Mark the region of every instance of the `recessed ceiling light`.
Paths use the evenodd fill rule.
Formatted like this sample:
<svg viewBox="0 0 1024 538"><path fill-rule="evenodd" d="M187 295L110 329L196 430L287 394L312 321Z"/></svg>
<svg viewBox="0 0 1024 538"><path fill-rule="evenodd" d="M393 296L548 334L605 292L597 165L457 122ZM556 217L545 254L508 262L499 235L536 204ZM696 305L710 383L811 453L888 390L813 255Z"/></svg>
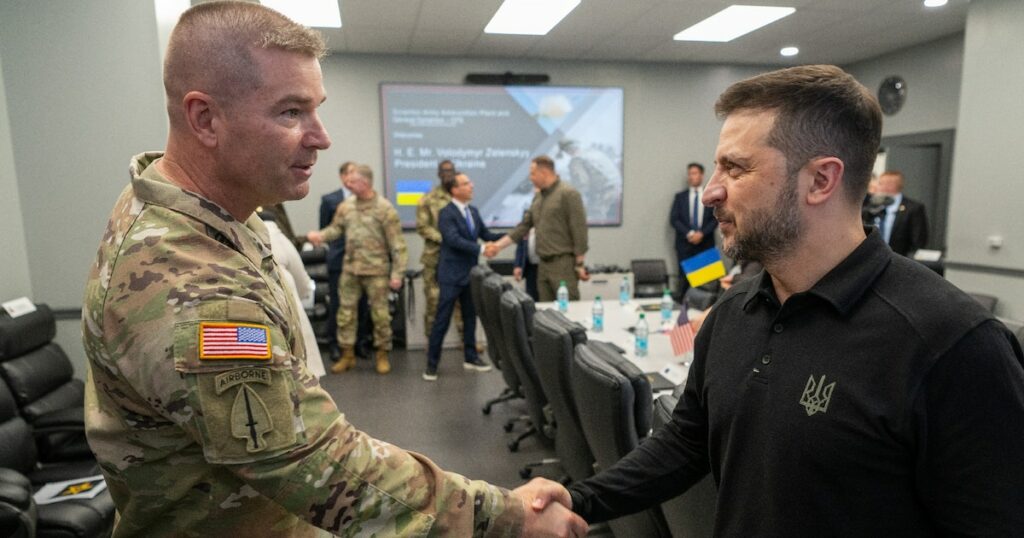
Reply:
<svg viewBox="0 0 1024 538"><path fill-rule="evenodd" d="M940 7L946 5L948 2L948 0L924 0L923 4L926 7Z"/></svg>
<svg viewBox="0 0 1024 538"><path fill-rule="evenodd" d="M797 55L799 53L799 49L794 46L788 46L780 49L780 55L789 57Z"/></svg>
<svg viewBox="0 0 1024 538"><path fill-rule="evenodd" d="M727 42L778 20L795 12L795 8L788 7L732 5L725 9L675 35L674 40L690 41Z"/></svg>
<svg viewBox="0 0 1024 538"><path fill-rule="evenodd" d="M579 5L581 0L505 0L484 29L485 33L494 34L545 35L575 8Z"/></svg>
<svg viewBox="0 0 1024 538"><path fill-rule="evenodd" d="M305 0L301 1L289 0L261 0L260 3L283 14L299 24L312 27L335 28L342 27L339 4L339 0Z"/></svg>

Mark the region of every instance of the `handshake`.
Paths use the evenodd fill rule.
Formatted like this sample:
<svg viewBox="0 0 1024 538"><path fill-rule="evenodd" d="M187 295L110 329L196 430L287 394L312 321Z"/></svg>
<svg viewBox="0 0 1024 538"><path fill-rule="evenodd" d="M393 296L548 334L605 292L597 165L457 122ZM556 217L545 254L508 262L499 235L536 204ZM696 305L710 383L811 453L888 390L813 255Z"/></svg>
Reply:
<svg viewBox="0 0 1024 538"><path fill-rule="evenodd" d="M484 243L484 249L483 254L489 259L493 258L501 251L501 247L497 243L492 241Z"/></svg>
<svg viewBox="0 0 1024 538"><path fill-rule="evenodd" d="M522 536L531 537L584 537L588 532L588 525L581 517L571 511L571 498L568 491L560 483L541 478L536 478L528 483L512 491L513 495L520 498L524 505L525 515Z"/></svg>

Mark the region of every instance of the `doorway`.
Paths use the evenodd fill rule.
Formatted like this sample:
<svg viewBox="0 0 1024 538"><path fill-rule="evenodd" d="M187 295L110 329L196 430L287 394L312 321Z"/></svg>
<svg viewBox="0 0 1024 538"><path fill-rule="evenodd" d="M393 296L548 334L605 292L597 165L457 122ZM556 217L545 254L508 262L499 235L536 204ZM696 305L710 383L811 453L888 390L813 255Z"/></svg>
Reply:
<svg viewBox="0 0 1024 538"><path fill-rule="evenodd" d="M929 227L929 239L925 248L946 251L946 230L948 219L950 180L955 130L950 129L905 135L883 137L880 146L880 153L885 152L885 169L902 171L905 179L904 194L908 197L918 201L925 206Z"/></svg>

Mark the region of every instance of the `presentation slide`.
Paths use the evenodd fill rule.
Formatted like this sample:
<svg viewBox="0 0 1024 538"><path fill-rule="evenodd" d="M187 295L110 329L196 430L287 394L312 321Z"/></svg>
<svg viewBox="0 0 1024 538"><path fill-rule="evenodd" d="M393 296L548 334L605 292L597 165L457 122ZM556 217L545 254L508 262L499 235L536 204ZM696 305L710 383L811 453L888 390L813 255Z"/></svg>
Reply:
<svg viewBox="0 0 1024 538"><path fill-rule="evenodd" d="M622 202L623 92L621 88L530 86L456 86L396 84L381 84L386 196L395 204L405 228L414 228L416 202L437 183L437 162L448 158L475 183L474 204L489 227L511 227L518 223L533 197L533 186L528 179L530 159L544 154L555 160L558 175L582 193L590 226L621 225Z"/></svg>

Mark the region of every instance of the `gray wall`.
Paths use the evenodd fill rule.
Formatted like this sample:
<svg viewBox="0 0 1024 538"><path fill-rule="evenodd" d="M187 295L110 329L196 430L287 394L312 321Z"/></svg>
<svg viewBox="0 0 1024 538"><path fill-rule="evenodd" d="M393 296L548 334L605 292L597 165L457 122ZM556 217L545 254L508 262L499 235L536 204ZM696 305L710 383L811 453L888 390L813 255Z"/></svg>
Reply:
<svg viewBox="0 0 1024 538"><path fill-rule="evenodd" d="M17 185L22 215L33 298L59 308L80 307L83 285L114 199L128 181L127 167L131 154L164 146L166 134L156 28L152 2L133 0L107 0L103 2L64 1L44 2L0 2L0 47Z"/></svg>
<svg viewBox="0 0 1024 538"><path fill-rule="evenodd" d="M328 100L320 110L333 139L333 146L321 154L308 199L286 204L296 230L309 230L317 224L319 195L338 188L337 166L346 159L369 163L377 172L383 168L379 92L379 82L461 83L467 72L509 72L550 73L553 85L623 86L625 94L625 120L623 225L615 228L591 228L588 263L628 265L631 258L663 257L674 261L668 215L673 194L682 187L685 163L696 160L711 168L719 127L711 107L720 92L732 82L760 72L757 68L696 65L633 64L495 60L367 55L330 56L323 64ZM423 241L414 233L406 233L411 267L418 267ZM511 247L502 257L512 256Z"/></svg>
<svg viewBox="0 0 1024 538"><path fill-rule="evenodd" d="M0 194L0 233L0 250L3 254L4 261L0 265L0 301L22 296L32 297L32 289L29 274L21 205L12 149L10 124L8 119L7 104L2 75L3 67L0 60Z"/></svg>
<svg viewBox="0 0 1024 538"><path fill-rule="evenodd" d="M999 314L1024 320L1024 182L1020 176L1024 166L1020 129L1024 122L1024 108L1021 104L1021 91L1024 86L1024 71L1020 67L1024 57L1024 43L1019 30L1024 27L1024 3L1017 0L988 0L971 2L965 34L963 70L957 140L954 156L950 216L948 231L950 261L961 264L960 268L949 272L948 279L966 289L1000 296ZM1002 236L1005 245L1000 249L989 248L987 238L992 235ZM1004 270L1002 275L992 274L999 269Z"/></svg>
<svg viewBox="0 0 1024 538"><path fill-rule="evenodd" d="M844 67L856 78L874 93L886 77L899 74L907 83L908 93L904 107L895 116L885 116L882 135L891 136L956 128L960 94L960 85L963 57L963 35L959 34Z"/></svg>

